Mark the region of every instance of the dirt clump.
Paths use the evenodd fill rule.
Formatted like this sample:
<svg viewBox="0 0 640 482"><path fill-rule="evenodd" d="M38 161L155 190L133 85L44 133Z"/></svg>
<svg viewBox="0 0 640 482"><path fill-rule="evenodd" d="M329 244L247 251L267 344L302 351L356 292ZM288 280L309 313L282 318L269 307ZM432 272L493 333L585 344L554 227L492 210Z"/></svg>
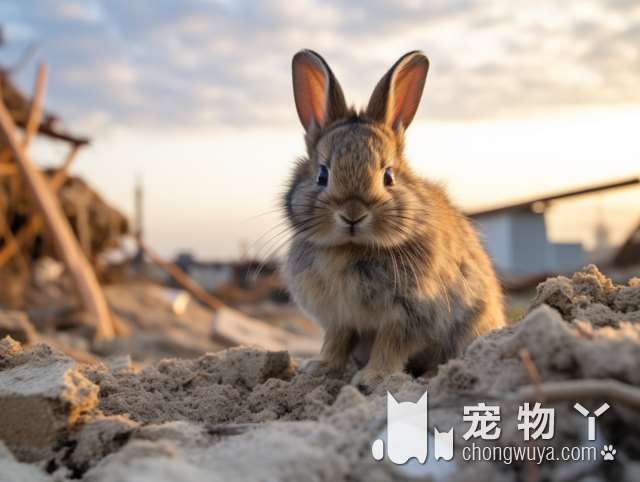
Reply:
<svg viewBox="0 0 640 482"><path fill-rule="evenodd" d="M159 423L178 420L202 422L212 424L237 421L248 422L260 422L279 419L298 420L317 416L319 409L332 402L342 382L335 380L325 380L296 372L296 364L287 352L270 352L256 348L240 347L202 356L193 360L168 359L140 371L122 370L114 372L102 368L85 368L85 374L100 387L100 409L107 414L127 413L131 419L141 423Z"/></svg>
<svg viewBox="0 0 640 482"><path fill-rule="evenodd" d="M582 271L575 273L570 279L563 276L549 279L538 286L536 295L532 303L532 307L546 304L558 310L566 321L585 320L595 326L617 326L621 321L640 322L640 278L633 278L625 285L617 285L601 273L596 266L590 265Z"/></svg>
<svg viewBox="0 0 640 482"><path fill-rule="evenodd" d="M0 437L12 451L19 461L35 461L46 457L55 441L61 436L61 432L76 423L81 413L91 411L98 403L98 388L80 373L76 362L45 345L37 345L29 351L22 351L10 338L4 338L0 352L0 426Z"/></svg>

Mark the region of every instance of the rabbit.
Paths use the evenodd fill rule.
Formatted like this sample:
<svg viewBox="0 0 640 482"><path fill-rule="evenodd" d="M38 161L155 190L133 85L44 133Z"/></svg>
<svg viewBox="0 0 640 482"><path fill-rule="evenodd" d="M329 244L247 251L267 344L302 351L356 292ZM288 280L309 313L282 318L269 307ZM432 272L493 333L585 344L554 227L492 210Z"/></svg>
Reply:
<svg viewBox="0 0 640 482"><path fill-rule="evenodd" d="M346 105L342 89L324 58L310 50L302 50L293 56L292 67L295 106L304 129L307 155L297 161L281 203L292 234L282 272L295 303L325 330L319 365L330 372L343 373L351 354L359 352L362 368L353 376L352 383L366 390L375 388L387 375L407 369L418 375L458 355L475 337L505 325L502 291L491 262L471 222L451 203L441 186L415 175L404 156L404 133L414 117L421 98L429 66L428 57L416 50L403 55L378 82L365 110L358 111Z"/></svg>

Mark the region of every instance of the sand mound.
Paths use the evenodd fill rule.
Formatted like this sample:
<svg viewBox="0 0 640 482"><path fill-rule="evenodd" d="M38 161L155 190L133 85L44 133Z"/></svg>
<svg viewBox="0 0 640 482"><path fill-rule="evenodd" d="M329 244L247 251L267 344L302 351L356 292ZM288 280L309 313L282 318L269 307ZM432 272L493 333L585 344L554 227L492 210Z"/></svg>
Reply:
<svg viewBox="0 0 640 482"><path fill-rule="evenodd" d="M589 265L584 271L575 273L571 279L562 276L550 279L542 283L538 287L536 296L532 303L533 308L541 304L546 304L558 310L565 320L586 320L590 323L597 326L616 326L622 321L629 321L636 322L640 321L640 278L634 278L630 280L627 286L616 285L602 274L594 265Z"/></svg>
<svg viewBox="0 0 640 482"><path fill-rule="evenodd" d="M169 359L137 372L124 370L113 372L103 368L87 368L85 372L100 388L101 395L99 408L108 414L128 413L131 419L143 423L159 423L177 420L200 422L212 424L235 421L248 422L260 422L279 419L296 420L316 418L320 407L332 404L342 383L336 380L328 380L296 372L296 365L287 352L269 352L259 349L241 347L203 356L194 360Z"/></svg>
<svg viewBox="0 0 640 482"><path fill-rule="evenodd" d="M436 393L443 394L450 392L478 392L498 394L513 391L532 382L531 376L522 361L521 350L527 350L542 379L546 381L593 378L611 378L635 385L640 385L640 373L637 369L637 363L640 358L640 325L621 321L618 328L593 326L589 321L577 320L571 323L565 322L556 311L547 306L540 306L514 326L488 334L472 343L463 356L442 366L437 376L431 382Z"/></svg>
<svg viewBox="0 0 640 482"><path fill-rule="evenodd" d="M137 372L125 364L80 366L42 344L24 352L18 343L5 338L0 344L0 381L21 369L32 379L62 377L67 390L30 392L23 396L49 400L79 414L56 429L34 466L21 463L35 458L15 450L14 435L6 433L2 436L14 455L0 449L0 474L11 473L26 481L82 479L97 482L134 481L138 480L201 482L243 480L392 480L430 477L434 480L523 480L529 478L530 463L464 463L459 457L467 424L462 423L463 406L483 402L501 405L503 435L494 445L525 445L517 428L518 390L532 383L531 366L522 362L525 352L542 382L612 379L632 387L640 387L640 325L638 319L640 284L636 279L626 286L614 285L592 266L570 278L558 277L542 283L528 314L522 321L476 340L461 357L446 363L431 380L399 374L388 377L372 394L364 395L348 383L350 372L340 379L312 375L286 352L269 352L255 348L236 348L190 360L167 359ZM603 462L545 463L539 468L541 480L578 480L587 475L593 480L637 480L640 463L640 446L636 435L640 429L640 414L617 400L607 400L612 407L598 420L598 440L587 442L585 418L572 408L578 400L591 410L605 401L597 397L584 400L568 399L546 404L556 409L556 437L546 442L553 447L615 444L618 464ZM415 401L429 388L429 422L444 430L454 426L457 453L453 462L397 465L372 460L371 441L384 434L387 389L400 401ZM95 402L87 404L80 391L99 394ZM71 392L79 398L69 407L62 402Z"/></svg>

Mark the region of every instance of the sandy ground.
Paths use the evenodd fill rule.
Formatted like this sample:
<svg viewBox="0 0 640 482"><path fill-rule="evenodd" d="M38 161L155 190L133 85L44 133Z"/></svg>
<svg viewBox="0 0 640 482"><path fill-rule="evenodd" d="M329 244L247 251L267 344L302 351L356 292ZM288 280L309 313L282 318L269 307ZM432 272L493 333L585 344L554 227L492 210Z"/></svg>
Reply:
<svg viewBox="0 0 640 482"><path fill-rule="evenodd" d="M42 343L27 349L8 337L0 342L0 441L0 481L63 481L77 479L97 482L136 481L210 482L244 480L378 481L395 480L509 481L516 480L598 480L640 481L640 408L614 390L620 387L634 396L640 385L640 280L634 279L625 286L615 285L592 266L568 279L561 277L542 282L526 316L519 322L476 340L460 358L449 361L431 378L413 378L406 374L391 375L371 394L364 395L348 383L355 367L339 378L311 374L304 360L293 359L286 351L272 352L243 346L191 359L166 359L137 370L127 363L80 364ZM400 401L416 401L428 389L430 426L445 430L454 427L456 453L452 461L397 466L388 461L376 462L371 455L371 443L378 437L384 438L387 389ZM550 440L526 443L517 427L518 408L530 387L538 394L552 382L570 381L592 384L599 381L617 381L614 389L549 396L543 406L555 408L555 436ZM545 445L551 447L596 447L597 460L568 462L464 462L461 451L472 443L490 447ZM463 407L481 402L501 406L501 438L484 442L462 439L469 423L462 421ZM587 420L572 407L576 401L592 410L607 401L612 407L597 420L597 440L587 441ZM604 443L616 446L615 461L604 461L599 454Z"/></svg>

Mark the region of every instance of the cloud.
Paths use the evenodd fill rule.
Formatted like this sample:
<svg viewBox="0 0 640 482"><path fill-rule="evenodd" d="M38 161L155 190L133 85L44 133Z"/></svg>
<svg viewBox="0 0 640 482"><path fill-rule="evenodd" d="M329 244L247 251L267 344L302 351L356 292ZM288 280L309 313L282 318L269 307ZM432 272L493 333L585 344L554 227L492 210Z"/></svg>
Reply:
<svg viewBox="0 0 640 482"><path fill-rule="evenodd" d="M92 125L122 124L155 128L179 129L237 127L296 123L290 88L290 58L297 49L310 46L324 54L347 89L347 96L364 101L377 80L400 54L415 47L425 50L432 61L421 118L460 120L527 114L550 109L601 104L640 102L640 10L636 2L623 0L574 2L540 1L523 8L513 2L458 0L429 2L427 7L413 0L397 2L377 0L363 4L342 0L289 2L177 0L132 1L128 0L40 0L32 2L14 1L0 8L6 23L10 46L0 53L7 63L31 42L36 42L51 68L49 104L73 123ZM32 72L20 73L19 82L30 87Z"/></svg>

